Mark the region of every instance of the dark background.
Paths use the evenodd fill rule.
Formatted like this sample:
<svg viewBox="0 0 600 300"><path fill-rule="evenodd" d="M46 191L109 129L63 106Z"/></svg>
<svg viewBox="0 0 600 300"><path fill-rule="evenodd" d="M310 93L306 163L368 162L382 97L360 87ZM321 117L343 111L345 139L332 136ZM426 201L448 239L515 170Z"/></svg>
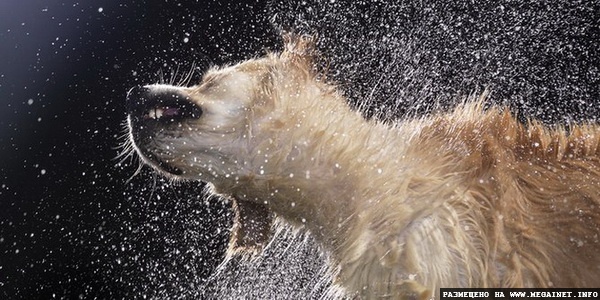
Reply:
<svg viewBox="0 0 600 300"><path fill-rule="evenodd" d="M136 159L115 160L123 132L125 92L132 86L177 78L193 69L195 81L208 66L235 62L281 48L278 32L280 28L319 33L323 64L329 65L329 76L366 115L393 118L423 114L450 106L466 95L491 88L492 102L508 104L524 118L533 116L551 124L595 120L600 116L598 4L593 1L540 1L529 3L506 1L451 2L427 1L305 1L251 1L233 3L214 1L0 1L0 299L86 299L191 298L208 297L195 292L222 258L230 217L227 204L206 197L201 183L170 183L144 167L139 175L132 177L139 165Z"/></svg>
<svg viewBox="0 0 600 300"><path fill-rule="evenodd" d="M200 195L203 187L198 183L173 185L155 176L147 169L127 183L139 164L135 159L118 164L117 156L126 117L124 102L126 91L134 85L158 82L161 71L168 80L173 72L186 73L196 64L196 79L208 65L240 60L264 52L271 26L256 15L265 6L258 3L232 4L205 1L184 3L155 1L0 1L0 299L105 298L109 299L157 296L146 289L156 285L185 280L185 276L206 277L221 258L226 231L216 232L215 228L228 226L226 206L218 202L208 205L192 196L177 194L181 190ZM178 271L184 264L197 265L195 270ZM193 233L207 233L198 237Z"/></svg>

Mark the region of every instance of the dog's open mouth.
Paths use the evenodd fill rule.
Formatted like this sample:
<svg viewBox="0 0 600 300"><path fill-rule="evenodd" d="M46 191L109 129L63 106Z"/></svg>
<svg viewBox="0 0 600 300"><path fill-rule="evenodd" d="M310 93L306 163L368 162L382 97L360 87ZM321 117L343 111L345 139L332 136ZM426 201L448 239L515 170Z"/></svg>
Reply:
<svg viewBox="0 0 600 300"><path fill-rule="evenodd" d="M169 123L180 122L189 119L199 119L202 115L202 109L193 103L177 89L169 88L143 87L135 87L128 92L127 99L127 108L130 115L138 121L147 121L151 122L156 121L164 123Z"/></svg>
<svg viewBox="0 0 600 300"><path fill-rule="evenodd" d="M161 169L169 173L176 175L181 175L182 171L160 158L155 151L157 146L155 140L158 134L166 135L170 132L176 132L176 126L186 121L200 118L203 113L202 109L191 101L188 98L182 91L176 88L171 88L159 86L149 86L143 87L139 86L131 89L127 95L127 109L129 116L129 123L131 134L135 144L143 156Z"/></svg>
<svg viewBox="0 0 600 300"><path fill-rule="evenodd" d="M146 114L144 116L145 119L168 119L173 120L180 117L184 114L181 108L165 106L166 107L162 107L158 107L152 108L148 110Z"/></svg>

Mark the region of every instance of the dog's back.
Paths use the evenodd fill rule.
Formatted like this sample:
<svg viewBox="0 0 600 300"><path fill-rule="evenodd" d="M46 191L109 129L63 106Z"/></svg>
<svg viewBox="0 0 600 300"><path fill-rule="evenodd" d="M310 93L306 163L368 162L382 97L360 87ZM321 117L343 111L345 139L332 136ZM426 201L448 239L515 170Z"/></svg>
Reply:
<svg viewBox="0 0 600 300"><path fill-rule="evenodd" d="M453 114L438 118L422 131L423 140L436 141L457 155L456 175L463 180L464 196L446 204L458 215L461 222L457 231L468 234L472 243L482 243L472 246L487 257L488 262L480 261L482 280L478 286L523 287L585 287L600 286L600 127L596 125L572 126L568 131L561 128L550 130L541 124L534 122L524 125L516 120L509 112L496 109L484 111L479 103L459 107Z"/></svg>

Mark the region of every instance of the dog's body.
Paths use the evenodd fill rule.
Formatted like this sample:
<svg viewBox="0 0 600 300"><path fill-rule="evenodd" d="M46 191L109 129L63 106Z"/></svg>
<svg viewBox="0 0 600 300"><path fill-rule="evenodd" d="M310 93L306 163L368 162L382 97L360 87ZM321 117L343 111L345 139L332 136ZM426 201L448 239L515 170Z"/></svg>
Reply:
<svg viewBox="0 0 600 300"><path fill-rule="evenodd" d="M436 294L440 287L600 287L600 127L593 125L571 127L570 131L547 129L537 123L522 125L506 110L482 108L483 98L464 104L451 113L390 125L366 120L357 112L351 110L342 97L315 72L310 57L310 38L289 37L283 53L208 72L200 85L190 88L155 85L136 89L129 94L131 138L144 160L158 169L175 177L207 181L213 185L216 192L234 198L237 215L229 253L258 248L267 241L273 213L290 223L309 230L329 254L333 266L337 269L336 282L349 292L365 298L427 296Z"/></svg>

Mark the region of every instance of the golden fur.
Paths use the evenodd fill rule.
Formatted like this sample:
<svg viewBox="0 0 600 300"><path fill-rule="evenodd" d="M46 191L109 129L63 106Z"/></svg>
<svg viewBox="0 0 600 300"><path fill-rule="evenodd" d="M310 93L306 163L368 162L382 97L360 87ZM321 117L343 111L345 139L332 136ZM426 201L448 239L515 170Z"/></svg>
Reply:
<svg viewBox="0 0 600 300"><path fill-rule="evenodd" d="M568 129L549 129L535 121L523 126L507 109L483 108L484 96L461 105L452 112L388 125L374 120L367 121L357 112L351 110L342 96L315 69L312 59L312 38L287 36L285 52L209 72L197 87L176 89L205 110L206 119L190 121L176 136L158 132L152 151L165 162L182 170L180 177L211 182L216 192L234 199L237 213L229 254L259 247L267 241L273 214L296 226L309 230L327 251L336 270L335 282L362 299L416 297L425 298L439 293L440 287L600 287L600 127L596 125L573 126Z"/></svg>

